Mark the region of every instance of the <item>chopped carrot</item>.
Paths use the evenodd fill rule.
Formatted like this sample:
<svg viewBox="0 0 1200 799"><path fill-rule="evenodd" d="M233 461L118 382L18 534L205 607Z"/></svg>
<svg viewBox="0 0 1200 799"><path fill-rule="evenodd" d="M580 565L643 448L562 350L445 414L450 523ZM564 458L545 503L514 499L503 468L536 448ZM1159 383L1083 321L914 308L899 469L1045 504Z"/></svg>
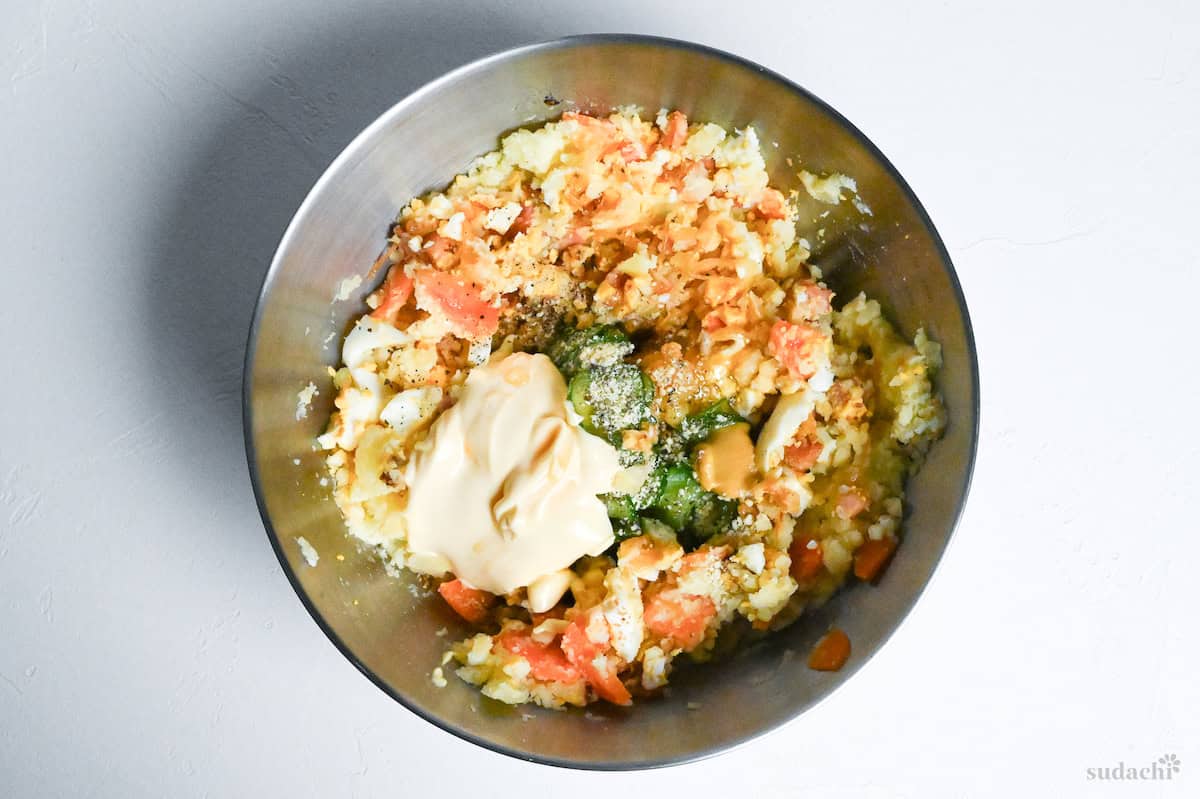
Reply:
<svg viewBox="0 0 1200 799"><path fill-rule="evenodd" d="M643 615L646 628L655 635L671 639L686 651L693 649L703 641L709 624L716 614L716 606L710 598L672 589L657 594L646 601Z"/></svg>
<svg viewBox="0 0 1200 799"><path fill-rule="evenodd" d="M840 495L836 505L836 511L839 516L846 519L852 519L867 508L869 505L869 500L862 492L856 489L851 489Z"/></svg>
<svg viewBox="0 0 1200 799"><path fill-rule="evenodd" d="M755 208L761 216L768 219L786 219L788 212L784 195L776 189L767 188Z"/></svg>
<svg viewBox="0 0 1200 799"><path fill-rule="evenodd" d="M695 570L709 567L729 556L732 551L728 545L716 546L710 546L706 545L682 557L679 562L677 573L682 576Z"/></svg>
<svg viewBox="0 0 1200 799"><path fill-rule="evenodd" d="M806 281L796 285L795 290L803 292L804 297L803 310L807 318L816 319L832 311L832 300L834 292L811 281Z"/></svg>
<svg viewBox="0 0 1200 799"><path fill-rule="evenodd" d="M810 537L803 537L794 541L789 551L789 555L791 559L791 573L794 579L801 582L809 580L817 575L823 567L823 552L818 542L815 546L810 547L810 542L815 543Z"/></svg>
<svg viewBox="0 0 1200 799"><path fill-rule="evenodd" d="M562 635L562 649L573 662L592 659L597 655L605 651L608 642L594 642L587 634L587 627L594 617L593 611L576 614Z"/></svg>
<svg viewBox="0 0 1200 799"><path fill-rule="evenodd" d="M642 143L638 141L626 141L620 145L619 152L622 158L627 162L632 161L644 160L646 157L645 149Z"/></svg>
<svg viewBox="0 0 1200 799"><path fill-rule="evenodd" d="M584 140L583 145L602 145L602 152L615 152L613 146L620 129L609 119L578 112L567 112L562 115L562 121L574 121L580 125L580 131L579 136Z"/></svg>
<svg viewBox="0 0 1200 799"><path fill-rule="evenodd" d="M391 267L382 286L382 299L379 306L369 315L373 318L391 322L395 320L396 316L409 300L413 290L413 281L404 271L401 265L397 264Z"/></svg>
<svg viewBox="0 0 1200 799"><path fill-rule="evenodd" d="M701 326L704 331L708 333L714 332L726 326L726 321L723 315L720 311L714 311L706 314L701 322Z"/></svg>
<svg viewBox="0 0 1200 799"><path fill-rule="evenodd" d="M847 661L851 653L851 645L848 636L839 629L832 629L817 642L810 654L808 664L811 669L822 671L836 671L841 669Z"/></svg>
<svg viewBox="0 0 1200 799"><path fill-rule="evenodd" d="M497 638L497 643L506 650L525 659L530 665L530 673L535 679L567 683L576 682L583 678L581 671L571 662L561 648L553 644L543 644L532 638L529 630L508 629L501 633Z"/></svg>
<svg viewBox="0 0 1200 799"><path fill-rule="evenodd" d="M431 269L423 269L414 275L418 304L424 310L441 312L461 336L470 339L479 339L493 334L497 330L500 311L498 307L484 301L477 285L470 283L455 275Z"/></svg>
<svg viewBox="0 0 1200 799"><path fill-rule="evenodd" d="M588 113L576 111L567 111L562 114L561 121L571 121L576 122L585 127L613 126L608 120L604 120Z"/></svg>
<svg viewBox="0 0 1200 799"><path fill-rule="evenodd" d="M856 577L864 581L874 581L878 579L897 548L898 542L893 538L885 538L877 540L869 539L855 552L853 569Z"/></svg>
<svg viewBox="0 0 1200 799"><path fill-rule="evenodd" d="M534 206L531 204L525 204L510 226L506 234L509 238L514 237L519 233L527 231L533 219L534 211Z"/></svg>
<svg viewBox="0 0 1200 799"><path fill-rule="evenodd" d="M670 149L675 149L683 145L687 139L688 121L686 115L678 111L672 111L667 118L667 123L663 131L661 142L663 147Z"/></svg>
<svg viewBox="0 0 1200 799"><path fill-rule="evenodd" d="M563 122L572 121L580 126L575 136L575 141L579 157L583 161L597 161L614 152L619 151L625 142L619 138L619 130L615 124L609 120L577 112L567 112L562 115Z"/></svg>
<svg viewBox="0 0 1200 799"><path fill-rule="evenodd" d="M481 624L488 620L490 609L495 602L496 598L493 594L469 586L458 579L444 582L437 588L439 593L457 614L469 622L476 624Z"/></svg>
<svg viewBox="0 0 1200 799"><path fill-rule="evenodd" d="M783 462L797 472L804 472L809 470L815 465L823 450L824 446L821 442L810 440L797 444L789 445L784 448Z"/></svg>
<svg viewBox="0 0 1200 799"><path fill-rule="evenodd" d="M713 276L706 279L703 285L703 296L706 303L714 307L733 302L746 292L746 285L744 280L735 277ZM687 227L682 227L672 231L668 234L672 242L680 240L681 237L694 244L695 238L695 228Z"/></svg>
<svg viewBox="0 0 1200 799"><path fill-rule="evenodd" d="M810 325L791 323L779 319L771 328L768 352L780 362L793 377L806 379L816 374L816 351L822 335L819 329Z"/></svg>
<svg viewBox="0 0 1200 799"><path fill-rule="evenodd" d="M558 241L558 246L560 249L587 242L591 235L591 228L587 226L577 226L569 229L564 237Z"/></svg>
<svg viewBox="0 0 1200 799"><path fill-rule="evenodd" d="M577 616L562 636L561 647L569 662L576 667L601 698L618 705L630 705L633 698L618 676L617 660L606 643L598 644L588 637L587 630L594 610Z"/></svg>
<svg viewBox="0 0 1200 799"><path fill-rule="evenodd" d="M430 262L435 264L457 247L457 241L448 237L439 235L432 238L431 243L427 248L423 248L422 252L429 258Z"/></svg>

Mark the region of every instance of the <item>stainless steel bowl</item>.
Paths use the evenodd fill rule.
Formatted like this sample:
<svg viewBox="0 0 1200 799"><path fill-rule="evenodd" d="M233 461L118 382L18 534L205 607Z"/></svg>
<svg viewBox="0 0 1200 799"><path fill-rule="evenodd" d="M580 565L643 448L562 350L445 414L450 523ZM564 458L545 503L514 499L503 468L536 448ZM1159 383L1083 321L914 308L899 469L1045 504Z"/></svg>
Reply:
<svg viewBox="0 0 1200 799"><path fill-rule="evenodd" d="M712 755L791 720L846 681L898 627L927 583L949 540L967 493L976 446L978 419L977 363L967 310L947 252L926 213L898 173L864 135L827 105L785 78L735 56L693 44L641 36L585 36L518 48L464 66L403 99L360 134L322 175L286 230L264 283L251 330L244 375L244 421L249 466L263 520L284 570L313 618L348 659L381 689L412 711L462 738L515 757L557 765L602 769L655 767ZM495 147L499 133L553 118L569 107L603 111L631 103L652 114L664 106L729 127L755 126L764 144L774 183L789 188L799 184L788 155L815 171L839 171L854 177L873 217L843 207L802 233L816 245L814 259L843 299L864 288L908 336L921 324L943 345L945 364L938 383L951 415L947 432L909 488L910 509L903 546L878 587L851 586L819 611L719 662L678 671L668 697L623 709L597 705L585 713L510 707L488 700L450 675L448 687L436 688L429 677L449 639L435 634L445 626L453 637L468 633L437 597L413 596L410 579L387 576L374 556L351 543L322 478L321 456L312 449L332 406L326 367L336 363L340 339L370 286L364 285L350 301L330 304L339 280L364 274L381 249L391 219L410 198L444 184L474 157ZM838 673L811 672L804 662L812 643L834 623L848 632L854 650L849 664ZM311 413L297 422L297 394L310 380L321 389ZM317 567L307 566L295 541L301 535L322 554Z"/></svg>

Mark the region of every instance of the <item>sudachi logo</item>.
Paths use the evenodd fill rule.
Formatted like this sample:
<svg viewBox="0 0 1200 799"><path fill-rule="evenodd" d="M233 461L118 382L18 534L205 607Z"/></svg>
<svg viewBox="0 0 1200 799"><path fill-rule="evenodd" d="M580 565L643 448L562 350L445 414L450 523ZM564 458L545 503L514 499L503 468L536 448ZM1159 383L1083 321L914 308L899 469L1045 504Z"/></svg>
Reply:
<svg viewBox="0 0 1200 799"><path fill-rule="evenodd" d="M1164 755L1147 765L1138 766L1132 765L1126 765L1122 760L1114 766L1087 769L1087 780L1121 781L1125 780L1134 781L1171 780L1175 774L1180 771L1180 761L1174 753Z"/></svg>

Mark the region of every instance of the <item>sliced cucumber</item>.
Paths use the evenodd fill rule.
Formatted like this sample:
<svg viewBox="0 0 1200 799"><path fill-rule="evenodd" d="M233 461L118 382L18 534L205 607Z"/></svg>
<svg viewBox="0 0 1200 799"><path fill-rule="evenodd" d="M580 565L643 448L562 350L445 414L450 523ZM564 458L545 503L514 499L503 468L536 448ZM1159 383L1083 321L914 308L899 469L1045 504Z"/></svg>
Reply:
<svg viewBox="0 0 1200 799"><path fill-rule="evenodd" d="M685 464L676 464L666 468L663 474L662 488L657 500L645 509L645 515L658 519L678 531L682 530L691 522L695 507L705 493L696 478L692 468Z"/></svg>
<svg viewBox="0 0 1200 799"><path fill-rule="evenodd" d="M738 505L736 500L727 499L710 492L705 492L704 496L696 503L688 533L693 547L698 546L716 535L729 531L733 522L737 515Z"/></svg>
<svg viewBox="0 0 1200 799"><path fill-rule="evenodd" d="M702 442L710 437L715 431L728 426L746 421L733 408L727 399L723 399L699 413L686 417L683 422L681 432L683 439L690 445Z"/></svg>
<svg viewBox="0 0 1200 799"><path fill-rule="evenodd" d="M638 428L649 419L654 386L652 382L636 365L620 362L610 365L589 367L577 373L569 383L568 396L577 413L582 417L582 426L588 431L614 441L622 430Z"/></svg>
<svg viewBox="0 0 1200 799"><path fill-rule="evenodd" d="M657 444L655 448L657 461L661 463L674 463L681 462L687 459L688 449L688 444L680 432L674 428L663 424L660 428Z"/></svg>
<svg viewBox="0 0 1200 799"><path fill-rule="evenodd" d="M626 494L616 494L609 493L599 495L599 498L604 502L608 516L612 519L622 519L624 520L636 518L636 510L632 498Z"/></svg>
<svg viewBox="0 0 1200 799"><path fill-rule="evenodd" d="M642 532L651 537L660 541L672 541L677 539L676 532L667 524L655 518L643 516L640 520Z"/></svg>
<svg viewBox="0 0 1200 799"><path fill-rule="evenodd" d="M620 363L635 347L620 327L606 325L579 329L567 327L559 331L547 347L546 353L565 376L569 379L589 366L607 366Z"/></svg>
<svg viewBox="0 0 1200 799"><path fill-rule="evenodd" d="M637 517L629 518L611 519L615 542L619 542L642 534L643 530L640 521Z"/></svg>
<svg viewBox="0 0 1200 799"><path fill-rule="evenodd" d="M663 491L666 468L661 466L651 471L637 492L630 497L636 509L640 511L645 509L659 501Z"/></svg>
<svg viewBox="0 0 1200 799"><path fill-rule="evenodd" d="M729 531L737 514L738 503L734 500L726 499L706 490L700 485L692 467L685 463L676 463L658 467L646 481L653 484L651 491L657 496L644 498L645 504L636 496L633 503L643 516L643 528L648 517L668 526L675 532L680 543L688 550L694 549L714 536Z"/></svg>

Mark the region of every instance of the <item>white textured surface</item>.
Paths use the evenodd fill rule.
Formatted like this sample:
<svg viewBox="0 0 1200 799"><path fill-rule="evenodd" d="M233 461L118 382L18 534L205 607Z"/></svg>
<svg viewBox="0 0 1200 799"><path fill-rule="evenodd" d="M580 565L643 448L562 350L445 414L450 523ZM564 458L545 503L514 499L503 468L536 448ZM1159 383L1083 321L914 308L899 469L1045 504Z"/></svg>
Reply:
<svg viewBox="0 0 1200 799"><path fill-rule="evenodd" d="M0 16L0 246L5 304L0 327L10 355L0 435L0 796L431 796L464 779L530 796L727 794L735 783L792 796L1197 796L1200 777L1197 481L1197 200L1200 171L1200 8L1190 3L1005 2L983 11L934 2L685 4L508 2L477 11L401 0L160 3L143 0L9 0ZM416 85L473 56L524 41L595 30L631 30L690 38L744 54L801 82L854 120L895 162L927 206L957 262L976 325L983 379L983 437L972 502L940 574L901 633L843 689L798 722L733 754L693 766L639 775L574 774L511 761L465 744L411 716L362 678L321 635L287 585L262 532L244 470L239 419L240 362L254 293L282 228L323 165L369 120ZM1086 780L1087 767L1148 762L1165 751L1178 754L1183 768L1172 782L1109 785Z"/></svg>

